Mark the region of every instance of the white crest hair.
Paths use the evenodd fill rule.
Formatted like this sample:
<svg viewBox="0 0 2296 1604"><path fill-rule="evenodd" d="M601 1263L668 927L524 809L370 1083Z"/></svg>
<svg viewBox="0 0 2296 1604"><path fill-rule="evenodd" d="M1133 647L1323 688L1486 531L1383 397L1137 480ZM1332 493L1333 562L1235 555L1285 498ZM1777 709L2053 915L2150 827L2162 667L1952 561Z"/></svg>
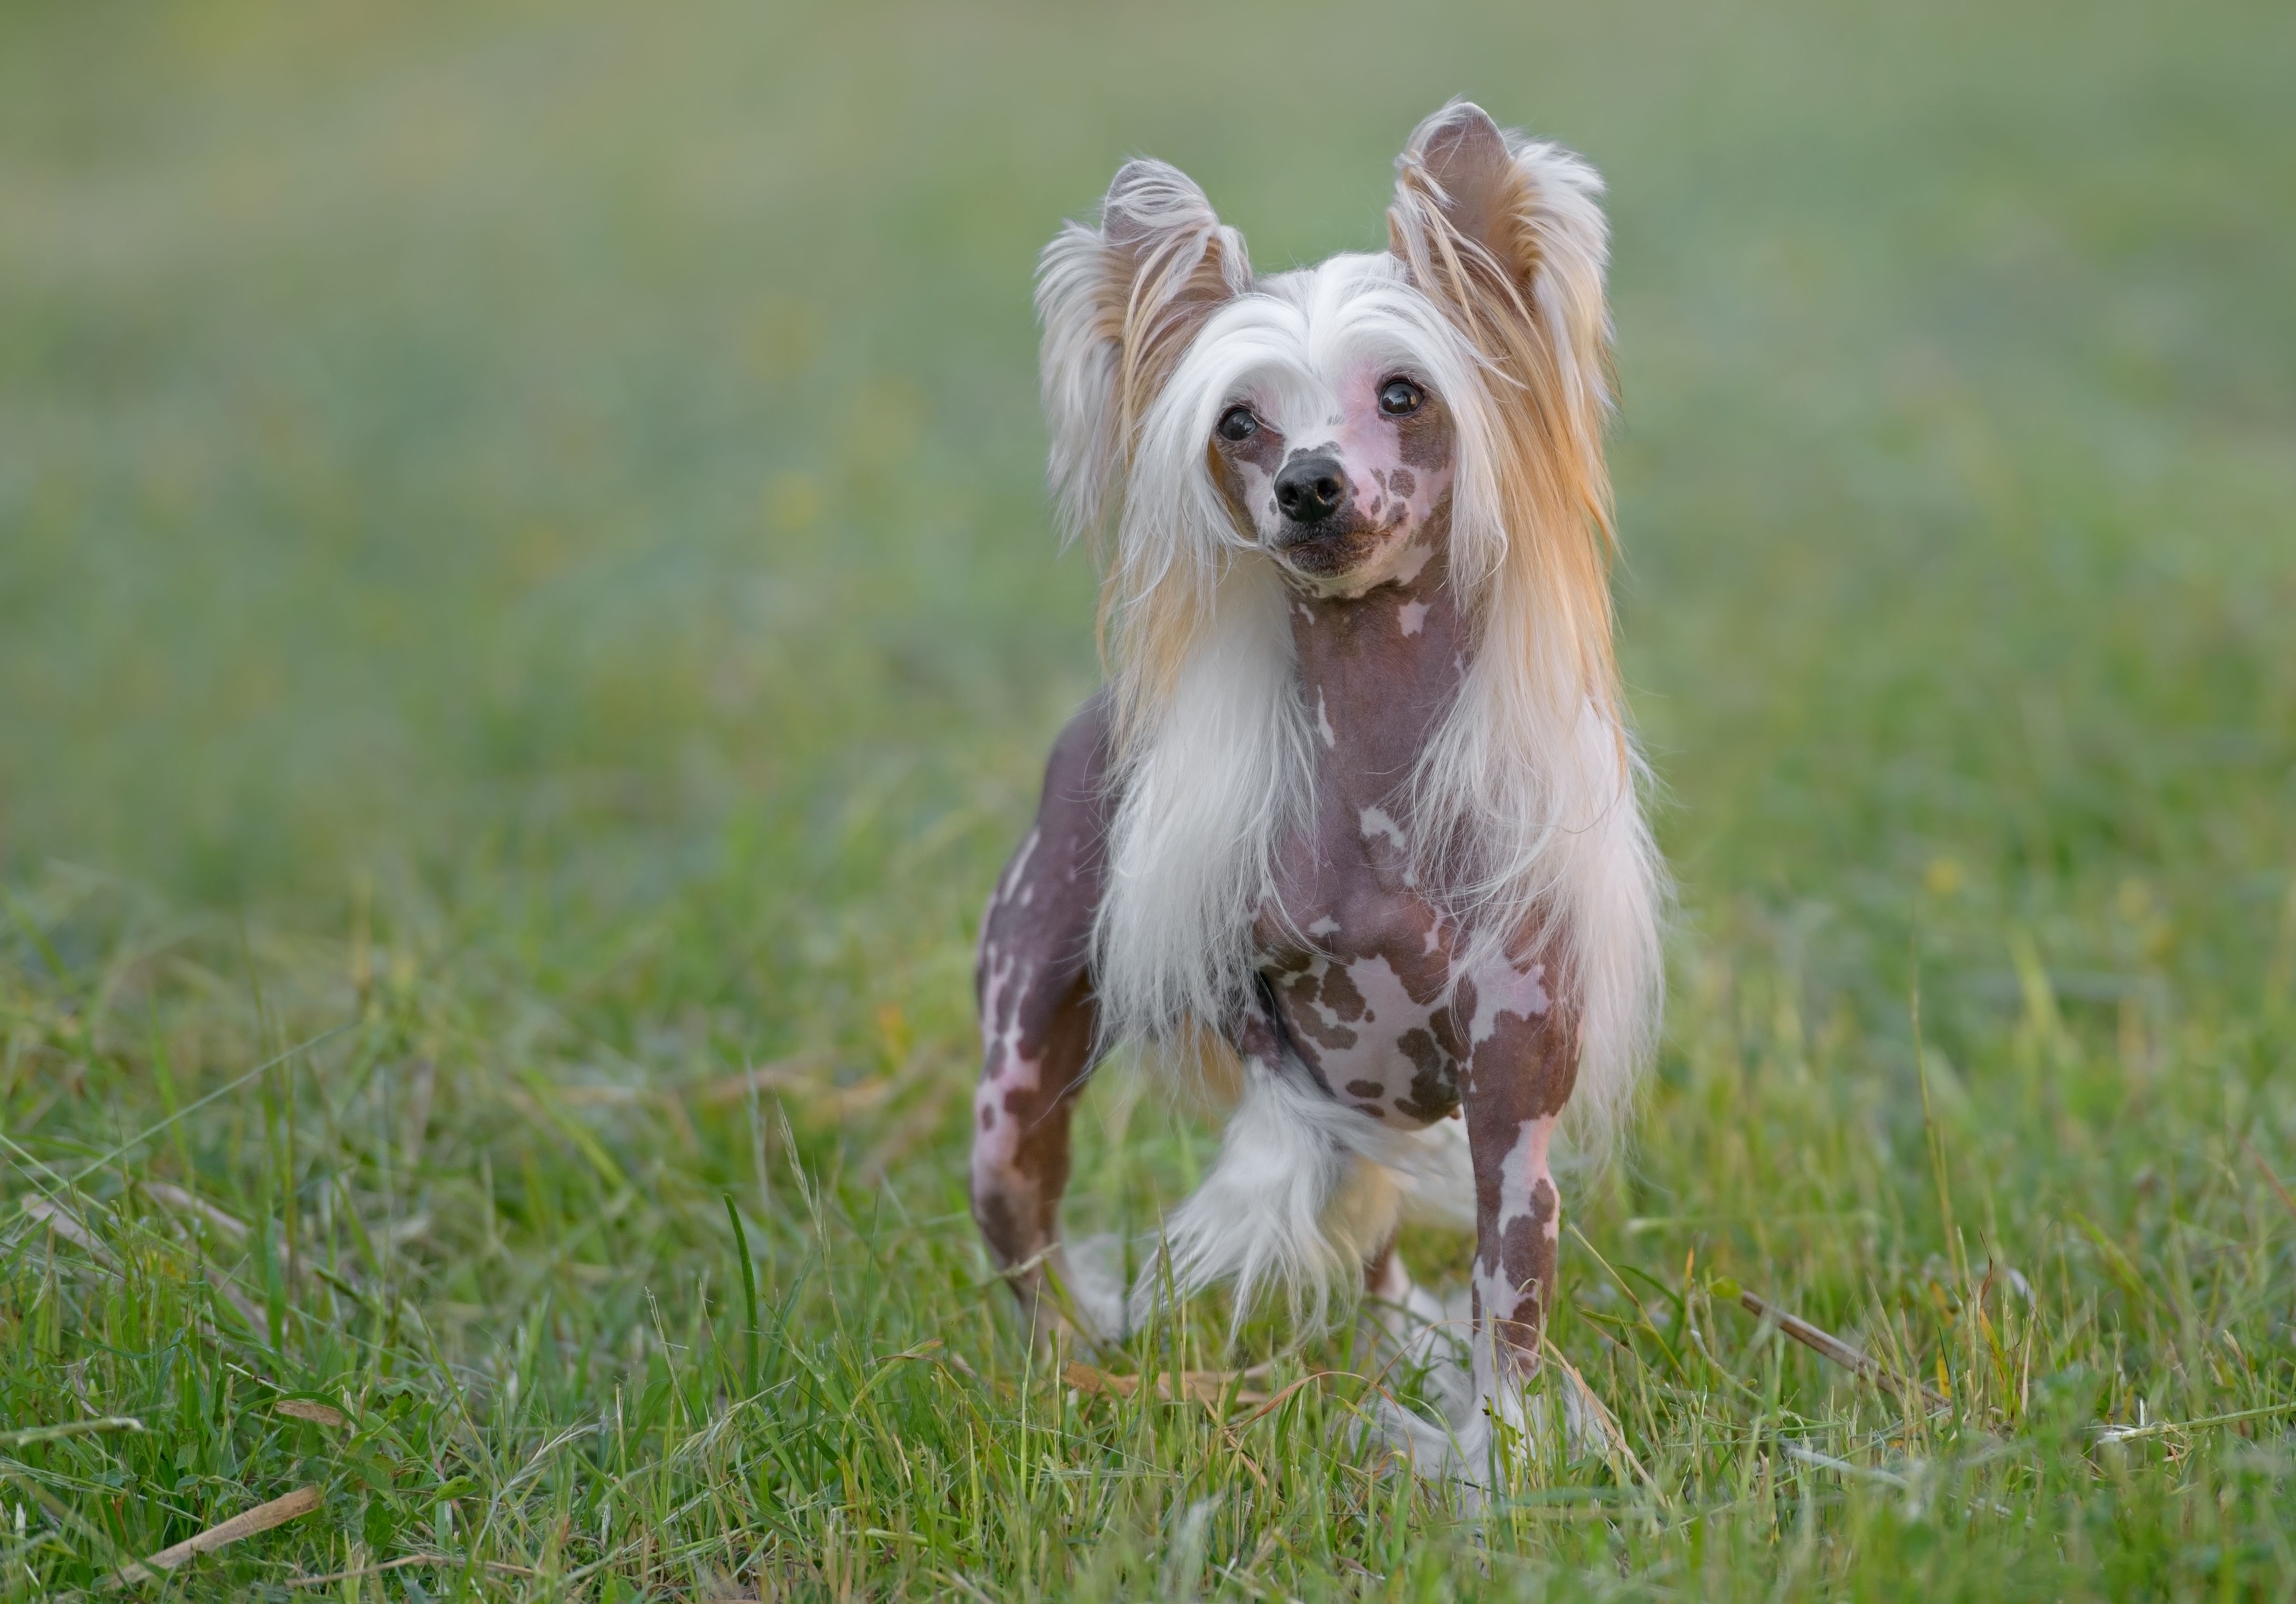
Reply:
<svg viewBox="0 0 2296 1604"><path fill-rule="evenodd" d="M1319 385L1349 360L1403 361L1425 376L1456 421L1449 569L1474 642L1462 688L1407 782L1414 851L1470 939L1455 972L1543 941L1560 961L1578 1007L1582 1055L1571 1116L1583 1142L1603 1140L1623 1109L1654 1036L1661 985L1658 925L1664 880L1637 798L1643 771L1627 731L1611 643L1610 491L1601 438L1608 411L1607 233L1595 171L1561 147L1498 133L1475 107L1454 103L1422 124L1400 159L1387 255L1337 257L1317 267L1253 282L1242 241L1176 168L1136 160L1118 174L1096 229L1070 224L1044 253L1037 291L1054 480L1070 537L1113 525L1101 610L1115 708L1111 870L1094 937L1104 1030L1191 1057L1251 998L1253 925L1278 841L1312 812L1313 751L1276 570L1223 501L1206 461L1213 420L1241 385Z"/></svg>

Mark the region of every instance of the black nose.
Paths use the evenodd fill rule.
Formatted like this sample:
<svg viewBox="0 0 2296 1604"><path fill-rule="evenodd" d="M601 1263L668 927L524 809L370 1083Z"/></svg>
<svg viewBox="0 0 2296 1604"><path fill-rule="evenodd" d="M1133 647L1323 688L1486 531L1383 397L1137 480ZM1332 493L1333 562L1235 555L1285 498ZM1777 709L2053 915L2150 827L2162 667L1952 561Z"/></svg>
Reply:
<svg viewBox="0 0 2296 1604"><path fill-rule="evenodd" d="M1336 458L1320 454L1297 456L1280 469L1273 483L1277 507L1291 520L1300 524L1316 524L1328 518L1341 506L1348 493L1347 480Z"/></svg>

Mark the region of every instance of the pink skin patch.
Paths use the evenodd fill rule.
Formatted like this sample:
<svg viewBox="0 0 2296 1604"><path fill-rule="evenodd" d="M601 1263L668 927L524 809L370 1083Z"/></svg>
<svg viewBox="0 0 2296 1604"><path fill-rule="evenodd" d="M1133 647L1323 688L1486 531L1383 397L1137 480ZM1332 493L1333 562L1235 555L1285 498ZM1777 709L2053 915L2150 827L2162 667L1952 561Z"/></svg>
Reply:
<svg viewBox="0 0 2296 1604"><path fill-rule="evenodd" d="M1448 491L1451 469L1447 450L1441 462L1408 462L1406 457L1420 455L1406 447L1407 419L1392 418L1381 410L1378 394L1385 382L1396 375L1374 368L1357 368L1340 387L1341 424L1336 441L1340 460L1349 479L1357 513L1374 528L1415 533Z"/></svg>
<svg viewBox="0 0 2296 1604"><path fill-rule="evenodd" d="M1472 987L1461 989L1472 1002L1466 1029L1470 1045L1477 1050L1492 1042L1510 1019L1521 1027L1533 1024L1549 1012L1552 1002L1545 984L1546 964L1535 962L1521 968L1506 963L1486 965L1475 975Z"/></svg>
<svg viewBox="0 0 2296 1604"><path fill-rule="evenodd" d="M1343 961L1316 954L1302 970L1287 971L1275 982L1286 1005L1287 1019L1331 1088L1370 1117L1414 1127L1439 1116L1440 1110L1423 1110L1414 1103L1410 1075L1413 1066L1399 1044L1406 1036L1429 1036L1441 1003L1414 996L1407 982L1382 953Z"/></svg>

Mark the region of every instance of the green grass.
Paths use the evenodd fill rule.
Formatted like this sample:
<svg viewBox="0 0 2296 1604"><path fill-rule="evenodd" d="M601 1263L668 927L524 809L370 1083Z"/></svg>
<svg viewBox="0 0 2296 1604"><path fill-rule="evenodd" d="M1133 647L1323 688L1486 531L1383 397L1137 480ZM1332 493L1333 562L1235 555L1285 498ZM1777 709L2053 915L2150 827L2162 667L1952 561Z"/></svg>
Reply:
<svg viewBox="0 0 2296 1604"><path fill-rule="evenodd" d="M0 1596L70 1592L259 1502L316 1485L320 1510L176 1573L180 1596L469 1597L2288 1598L2296 1584L2296 143L2287 136L2288 8L1636 4L1612 8L15 6L0 18ZM1625 409L1617 441L1628 671L1666 792L1660 831L1682 882L1668 1042L1622 1161L1575 1180L1557 1343L1617 1412L1641 1466L1544 1462L1480 1518L1358 1444L1364 1381L1324 1374L1267 1414L1078 1393L1030 1361L964 1213L972 913L1027 814L1048 735L1095 682L1086 565L1054 558L1041 494L1027 280L1034 250L1136 150L1181 161L1271 266L1378 241L1388 162L1415 117L1455 92L1585 149L1611 178ZM1111 1075L1083 1118L1077 1224L1142 1231L1191 1181L1213 1134ZM1230 1356L1215 1305L1106 1361L1112 1371L1274 1362L1261 1391L1367 1363L1357 1345L1255 1322ZM1951 1392L1949 1414L1911 1417L1715 1295L1730 1278ZM1410 1242L1423 1272L1463 1264L1461 1241ZM424 1558L312 1593L291 1581ZM279 1413L283 1397L326 1402L340 1428ZM142 1430L18 1435L119 1415Z"/></svg>

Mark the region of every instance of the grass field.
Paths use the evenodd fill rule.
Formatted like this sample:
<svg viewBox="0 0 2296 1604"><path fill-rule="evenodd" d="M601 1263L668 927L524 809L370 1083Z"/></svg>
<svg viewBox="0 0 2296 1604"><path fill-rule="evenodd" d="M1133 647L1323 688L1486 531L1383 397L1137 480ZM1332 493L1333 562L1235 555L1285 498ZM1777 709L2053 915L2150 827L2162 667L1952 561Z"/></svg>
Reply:
<svg viewBox="0 0 2296 1604"><path fill-rule="evenodd" d="M0 14L0 1598L96 1592L122 1566L306 1486L319 1507L130 1592L298 1598L2290 1598L2296 1591L2296 175L2286 5L1751 5L1218 7L234 4L19 4ZM1456 92L1587 151L1612 183L1627 662L1681 888L1668 1038L1632 1144L1572 1183L1557 1344L1617 1412L1635 1458L1539 1464L1478 1518L1360 1444L1366 1346L1260 1322L1228 1353L1217 1306L1098 1361L1112 1375L1269 1363L1210 1405L1074 1387L1026 1352L964 1211L972 919L1028 814L1047 738L1095 681L1088 565L1053 553L1027 284L1034 250L1136 150L1189 168L1268 267L1378 241L1390 159L1415 118ZM1212 1131L1111 1071L1083 1118L1074 1228L1147 1231L1211 1151ZM1936 1415L1855 1381L1730 1303L1731 1281L1849 1338L1951 1399ZM1464 1265L1463 1241L1408 1241L1423 1273Z"/></svg>

